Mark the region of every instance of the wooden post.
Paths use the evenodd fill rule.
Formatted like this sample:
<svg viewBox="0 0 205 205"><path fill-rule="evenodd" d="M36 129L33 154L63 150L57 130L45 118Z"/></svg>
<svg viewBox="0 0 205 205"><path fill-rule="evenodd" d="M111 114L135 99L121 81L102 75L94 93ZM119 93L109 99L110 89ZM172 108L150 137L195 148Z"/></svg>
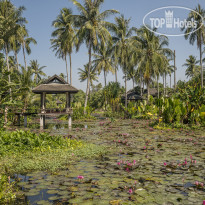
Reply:
<svg viewBox="0 0 205 205"><path fill-rule="evenodd" d="M41 130L45 129L45 115L41 115L40 118L40 128Z"/></svg>
<svg viewBox="0 0 205 205"><path fill-rule="evenodd" d="M27 127L27 115L24 115L24 127Z"/></svg>
<svg viewBox="0 0 205 205"><path fill-rule="evenodd" d="M69 92L66 92L66 112L70 112L71 105L71 96ZM70 131L72 128L72 118L70 113L68 115L68 127Z"/></svg>
<svg viewBox="0 0 205 205"><path fill-rule="evenodd" d="M46 94L44 91L41 95L41 113L44 114L46 113L46 109L45 111L46 107L45 102L46 98ZM45 115L40 115L40 128L41 130L45 129Z"/></svg>
<svg viewBox="0 0 205 205"><path fill-rule="evenodd" d="M20 114L17 114L17 126L20 126Z"/></svg>

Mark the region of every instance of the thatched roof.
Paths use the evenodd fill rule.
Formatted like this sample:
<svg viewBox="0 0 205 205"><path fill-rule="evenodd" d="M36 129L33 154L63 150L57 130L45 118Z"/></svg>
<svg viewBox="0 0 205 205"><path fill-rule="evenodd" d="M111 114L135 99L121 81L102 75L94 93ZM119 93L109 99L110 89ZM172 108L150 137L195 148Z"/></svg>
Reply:
<svg viewBox="0 0 205 205"><path fill-rule="evenodd" d="M33 89L32 92L37 93L35 94L40 94L44 92L50 94L67 93L65 92L73 93L77 93L78 91L77 89L69 84L63 79L56 75L53 76L47 80L43 82L44 83L40 85Z"/></svg>
<svg viewBox="0 0 205 205"><path fill-rule="evenodd" d="M156 97L157 97L158 93L157 89L155 88L150 88L150 90L149 91L151 96ZM145 94L147 94L147 88L144 93Z"/></svg>

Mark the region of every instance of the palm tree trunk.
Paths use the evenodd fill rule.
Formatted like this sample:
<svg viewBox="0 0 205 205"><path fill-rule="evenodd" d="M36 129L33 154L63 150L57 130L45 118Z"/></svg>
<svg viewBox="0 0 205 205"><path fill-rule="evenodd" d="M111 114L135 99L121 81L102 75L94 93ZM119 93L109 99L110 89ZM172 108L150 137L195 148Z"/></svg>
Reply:
<svg viewBox="0 0 205 205"><path fill-rule="evenodd" d="M157 74L157 86L158 98L159 100L159 76Z"/></svg>
<svg viewBox="0 0 205 205"><path fill-rule="evenodd" d="M127 75L125 73L125 107L127 110Z"/></svg>
<svg viewBox="0 0 205 205"><path fill-rule="evenodd" d="M134 78L133 76L132 81L133 79L133 91L134 89L134 84L135 86Z"/></svg>
<svg viewBox="0 0 205 205"><path fill-rule="evenodd" d="M176 89L176 53L174 49L174 89Z"/></svg>
<svg viewBox="0 0 205 205"><path fill-rule="evenodd" d="M165 83L164 72L163 75L163 94L165 97Z"/></svg>
<svg viewBox="0 0 205 205"><path fill-rule="evenodd" d="M72 87L72 57L70 52L69 56L70 60L70 84Z"/></svg>
<svg viewBox="0 0 205 205"><path fill-rule="evenodd" d="M6 106L4 112L4 127L6 127L8 122L8 106Z"/></svg>
<svg viewBox="0 0 205 205"><path fill-rule="evenodd" d="M143 91L142 88L143 90L142 85L142 76L140 74L140 87L141 97L143 93Z"/></svg>
<svg viewBox="0 0 205 205"><path fill-rule="evenodd" d="M202 56L202 43L200 43L200 59L201 73L201 88L203 88L203 69ZM200 36L200 38L201 38L201 37Z"/></svg>
<svg viewBox="0 0 205 205"><path fill-rule="evenodd" d="M15 50L15 56L17 65L17 69L19 72L19 65L18 61L17 52Z"/></svg>
<svg viewBox="0 0 205 205"><path fill-rule="evenodd" d="M10 72L9 62L8 49L6 43L5 45L6 58L7 68L8 72ZM11 78L9 73L8 78L9 85L11 82ZM10 95L11 97L11 88L9 88Z"/></svg>
<svg viewBox="0 0 205 205"><path fill-rule="evenodd" d="M149 81L147 81L147 101L149 101L150 91L149 85Z"/></svg>
<svg viewBox="0 0 205 205"><path fill-rule="evenodd" d="M67 58L65 54L65 60L66 66L67 80L68 85L69 83L69 76L68 69Z"/></svg>
<svg viewBox="0 0 205 205"><path fill-rule="evenodd" d="M26 60L25 51L24 42L22 47L23 49L23 53L25 66L26 72L27 70L27 64Z"/></svg>
<svg viewBox="0 0 205 205"><path fill-rule="evenodd" d="M117 67L115 67L115 78L116 82L118 82L117 77Z"/></svg>
<svg viewBox="0 0 205 205"><path fill-rule="evenodd" d="M86 92L85 100L84 109L84 114L86 114L86 109L88 101L89 90L90 84L90 72L92 64L92 60L91 62L92 58L91 60L92 54L92 41L90 37L89 48L89 58L88 73L87 85Z"/></svg>
<svg viewBox="0 0 205 205"><path fill-rule="evenodd" d="M165 97L167 93L167 88L166 90L167 84L167 74L165 72Z"/></svg>
<svg viewBox="0 0 205 205"><path fill-rule="evenodd" d="M107 86L106 81L106 72L104 68L104 75L105 87Z"/></svg>

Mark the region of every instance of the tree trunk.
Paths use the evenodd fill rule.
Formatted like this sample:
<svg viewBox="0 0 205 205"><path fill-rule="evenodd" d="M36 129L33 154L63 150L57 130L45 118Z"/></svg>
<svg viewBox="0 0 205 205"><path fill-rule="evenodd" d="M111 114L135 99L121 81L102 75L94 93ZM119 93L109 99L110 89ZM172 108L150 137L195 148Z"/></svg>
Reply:
<svg viewBox="0 0 205 205"><path fill-rule="evenodd" d="M17 69L19 72L19 65L18 61L17 52L15 50L15 56L17 65Z"/></svg>
<svg viewBox="0 0 205 205"><path fill-rule="evenodd" d="M125 73L125 107L127 110L127 75Z"/></svg>
<svg viewBox="0 0 205 205"><path fill-rule="evenodd" d="M140 74L140 88L141 96L143 95L143 91L142 88L143 90L142 85L142 76Z"/></svg>
<svg viewBox="0 0 205 205"><path fill-rule="evenodd" d="M69 83L69 74L68 69L67 58L65 54L65 60L66 66L67 80L68 85Z"/></svg>
<svg viewBox="0 0 205 205"><path fill-rule="evenodd" d="M24 42L22 47L23 49L23 53L25 66L26 72L27 70L27 65L25 53L25 49Z"/></svg>
<svg viewBox="0 0 205 205"><path fill-rule="evenodd" d="M165 97L167 94L167 88L166 90L167 86L167 74L165 72Z"/></svg>
<svg viewBox="0 0 205 205"><path fill-rule="evenodd" d="M84 114L86 114L86 109L88 101L89 90L90 84L90 72L92 64L92 60L91 62L92 58L91 60L92 54L92 41L90 38L89 47L89 58L88 73L87 85L86 94L84 108Z"/></svg>
<svg viewBox="0 0 205 205"><path fill-rule="evenodd" d="M165 97L165 83L164 72L163 75L163 94Z"/></svg>
<svg viewBox="0 0 205 205"><path fill-rule="evenodd" d="M135 86L134 85L135 85L134 78L133 76L132 81L133 79L133 91L134 89Z"/></svg>
<svg viewBox="0 0 205 205"><path fill-rule="evenodd" d="M149 80L147 83L147 101L149 102L150 91L149 84Z"/></svg>
<svg viewBox="0 0 205 205"><path fill-rule="evenodd" d="M8 72L10 72L9 61L8 50L7 45L5 45L6 57L7 68ZM11 83L11 79L10 74L8 75L8 79L9 85ZM9 88L10 95L11 97L11 88Z"/></svg>
<svg viewBox="0 0 205 205"><path fill-rule="evenodd" d="M105 87L107 86L106 79L106 72L104 68L104 75Z"/></svg>
<svg viewBox="0 0 205 205"><path fill-rule="evenodd" d="M117 77L117 67L115 67L115 78L116 82L118 82Z"/></svg>
<svg viewBox="0 0 205 205"><path fill-rule="evenodd" d="M200 60L201 74L201 88L203 88L203 69L202 56L202 43L200 43ZM201 38L201 37L200 36L200 38Z"/></svg>
<svg viewBox="0 0 205 205"><path fill-rule="evenodd" d="M69 56L70 60L70 84L72 87L72 57L70 52Z"/></svg>
<svg viewBox="0 0 205 205"><path fill-rule="evenodd" d="M171 84L172 86L171 81L171 73L170 76L170 90L171 88Z"/></svg>
<svg viewBox="0 0 205 205"><path fill-rule="evenodd" d="M4 127L6 127L8 122L8 106L6 106L4 112Z"/></svg>
<svg viewBox="0 0 205 205"><path fill-rule="evenodd" d="M159 76L157 76L157 86L158 98L159 100Z"/></svg>

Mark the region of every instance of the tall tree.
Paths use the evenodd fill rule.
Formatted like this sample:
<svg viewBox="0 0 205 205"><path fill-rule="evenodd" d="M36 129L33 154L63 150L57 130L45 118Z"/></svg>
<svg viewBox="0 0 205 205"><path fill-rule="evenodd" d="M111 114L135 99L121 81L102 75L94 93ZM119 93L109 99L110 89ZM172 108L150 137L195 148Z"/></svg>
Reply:
<svg viewBox="0 0 205 205"><path fill-rule="evenodd" d="M92 63L92 54L99 44L100 41L102 45L107 43L106 42L111 40L111 36L108 30L108 29L112 24L109 22L105 21L105 17L106 18L113 14L118 13L116 10L108 10L101 12L100 13L100 8L105 0L84 0L84 5L80 4L77 0L71 0L75 6L76 6L79 11L79 15L74 15L75 25L78 29L78 31L76 35L77 41L78 39L77 50L78 50L80 46L83 42L85 42L88 49L89 60L88 69L88 73L87 84L85 102L84 109L84 113L86 112L90 83L90 74Z"/></svg>
<svg viewBox="0 0 205 205"><path fill-rule="evenodd" d="M17 31L17 39L21 45L23 53L24 58L25 68L27 71L27 65L26 56L26 52L29 56L31 53L31 49L30 45L32 42L35 46L37 44L36 40L34 38L30 37L29 38L28 32L25 26L24 25L20 27Z"/></svg>
<svg viewBox="0 0 205 205"><path fill-rule="evenodd" d="M141 48L139 50L139 55L140 59L139 66L143 71L144 80L146 84L147 88L147 97L149 100L150 89L150 85L152 78L156 76L159 72L159 68L165 67L163 66L169 63L168 62L167 56L171 56L173 54L171 50L165 46L168 46L168 38L164 36L159 36L155 35L155 33L150 31L144 26L138 30L137 33L138 34L137 39L141 44ZM156 29L153 30L156 31Z"/></svg>
<svg viewBox="0 0 205 205"><path fill-rule="evenodd" d="M186 58L186 63L182 66L186 67L186 69L185 74L188 79L188 77L192 78L198 76L200 72L200 66L196 64L199 64L200 61L196 59L196 57L192 55L191 54L187 60Z"/></svg>
<svg viewBox="0 0 205 205"><path fill-rule="evenodd" d="M11 49L11 45L10 45L12 37L15 36L17 31L22 24L26 22L24 17L23 19L22 15L23 11L26 8L22 7L16 8L10 1L6 0L2 0L1 2L0 0L0 49L4 49L2 50L4 51L6 56L6 60L7 68L8 72L10 72L9 61L9 53ZM11 78L9 73L8 78L9 83L11 82ZM11 93L11 88L10 90L10 95Z"/></svg>
<svg viewBox="0 0 205 205"><path fill-rule="evenodd" d="M186 40L189 39L189 42L192 46L196 41L197 43L197 48L199 49L200 55L200 59L201 77L201 86L203 89L203 68L202 59L203 61L202 52L202 45L204 44L205 40L205 24L204 26L205 10L203 9L202 9L201 5L197 4L199 5L195 8L195 10L190 12L188 17L187 20L188 21L192 21L192 20L197 22L197 26L196 28L192 27L185 28L185 27L181 30L184 30L185 35L186 33L185 38Z"/></svg>
<svg viewBox="0 0 205 205"><path fill-rule="evenodd" d="M41 76L46 76L46 75L43 71L43 69L47 66L41 66L41 68L37 60L31 60L30 63L30 67L34 75L34 81L36 85L41 81Z"/></svg>
<svg viewBox="0 0 205 205"><path fill-rule="evenodd" d="M112 38L115 45L115 56L117 59L118 64L120 65L124 73L125 85L125 106L127 109L127 83L128 69L128 65L129 61L128 59L130 56L130 51L132 47L131 38L130 38L132 34L133 30L134 29L129 28L130 20L132 19L125 19L123 15L119 16L121 17L116 17L115 20L115 26L111 28L113 33L114 34Z"/></svg>
<svg viewBox="0 0 205 205"><path fill-rule="evenodd" d="M102 70L104 72L104 76L105 86L107 86L106 77L108 72L110 72L114 73L115 71L115 66L113 62L112 55L112 48L111 50L110 46L103 45L97 50L96 54L93 54L94 60L93 59L94 70L95 68L99 75L100 74Z"/></svg>
<svg viewBox="0 0 205 205"><path fill-rule="evenodd" d="M87 78L91 78L88 80L90 81L90 85L93 86L93 82L95 81L99 81L98 80L96 69L93 68L95 67L91 67L90 74L89 71L89 66L88 64L84 65L84 69L79 68L78 70L80 71L77 73L81 76L79 78L80 82L84 82L84 81L89 79ZM89 93L90 91L90 86L89 88Z"/></svg>
<svg viewBox="0 0 205 205"><path fill-rule="evenodd" d="M66 56L68 55L69 56L70 66L70 83L72 86L72 59L71 54L72 56L73 49L76 43L76 39L74 39L75 33L76 35L76 30L73 23L73 17L71 9L65 8L63 8L57 18L52 24L56 30L52 33L52 37L53 37L58 40L56 40L52 39L51 42L53 46L54 50L57 50L57 54L60 58L61 56L66 62L67 82L69 83L68 78L69 80L68 75L69 75ZM58 49L60 49L60 56L58 54Z"/></svg>

